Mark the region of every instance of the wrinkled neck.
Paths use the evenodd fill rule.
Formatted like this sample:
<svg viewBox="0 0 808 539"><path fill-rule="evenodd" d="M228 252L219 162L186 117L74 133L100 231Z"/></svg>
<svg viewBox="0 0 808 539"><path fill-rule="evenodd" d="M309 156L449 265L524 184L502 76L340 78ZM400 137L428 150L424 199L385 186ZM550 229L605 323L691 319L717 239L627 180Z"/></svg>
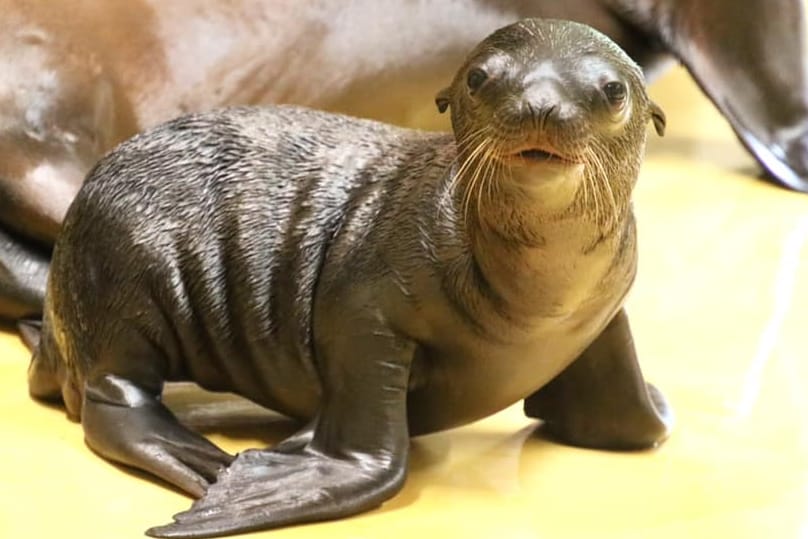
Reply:
<svg viewBox="0 0 808 539"><path fill-rule="evenodd" d="M555 316L570 312L593 295L599 284L607 280L611 272L625 270L620 259L627 241L633 245L633 219L628 201L615 205L607 220L602 219L601 210L609 203L603 202L597 211L591 193L587 203L582 203L583 194L579 184L571 181L569 185L548 183L540 187L528 188L515 181L494 190L481 201L477 211L466 215L466 229L472 256L485 283L509 308L525 315Z"/></svg>

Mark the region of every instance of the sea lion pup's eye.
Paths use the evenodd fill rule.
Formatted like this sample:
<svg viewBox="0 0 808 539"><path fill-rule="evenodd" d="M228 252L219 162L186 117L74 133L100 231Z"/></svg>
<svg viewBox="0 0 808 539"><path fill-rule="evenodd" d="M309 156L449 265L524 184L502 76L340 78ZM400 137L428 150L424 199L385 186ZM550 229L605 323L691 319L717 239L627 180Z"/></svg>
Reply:
<svg viewBox="0 0 808 539"><path fill-rule="evenodd" d="M484 69L478 67L470 69L467 75L467 85L469 89L472 94L476 92L488 79L488 75Z"/></svg>
<svg viewBox="0 0 808 539"><path fill-rule="evenodd" d="M622 108L625 103L627 95L627 88L623 83L616 81L611 81L606 83L602 86L602 90L608 101L611 106L617 109Z"/></svg>

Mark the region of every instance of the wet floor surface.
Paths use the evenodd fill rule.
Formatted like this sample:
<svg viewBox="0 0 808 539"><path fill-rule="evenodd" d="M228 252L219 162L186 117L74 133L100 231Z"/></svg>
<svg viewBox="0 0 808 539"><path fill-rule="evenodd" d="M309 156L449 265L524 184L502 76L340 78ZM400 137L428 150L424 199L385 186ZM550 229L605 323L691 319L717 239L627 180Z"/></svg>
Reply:
<svg viewBox="0 0 808 539"><path fill-rule="evenodd" d="M400 494L378 510L345 520L250 535L277 538L384 539L420 537L471 538L808 538L808 195L793 194L755 179L757 169L723 121L680 71L653 86L652 94L668 113L668 135L651 142L635 200L640 236L639 276L627 306L645 376L664 391L676 411L676 427L670 439L656 451L621 454L565 447L544 439L538 422L524 418L518 406L467 427L414 440L408 482ZM190 504L186 496L99 459L83 444L80 426L67 420L62 410L33 402L27 396L25 377L28 355L15 336L0 333L0 537L139 538L147 527L164 522ZM175 388L167 399L178 414L230 451L274 443L295 428L286 421L227 396L212 396L187 387Z"/></svg>

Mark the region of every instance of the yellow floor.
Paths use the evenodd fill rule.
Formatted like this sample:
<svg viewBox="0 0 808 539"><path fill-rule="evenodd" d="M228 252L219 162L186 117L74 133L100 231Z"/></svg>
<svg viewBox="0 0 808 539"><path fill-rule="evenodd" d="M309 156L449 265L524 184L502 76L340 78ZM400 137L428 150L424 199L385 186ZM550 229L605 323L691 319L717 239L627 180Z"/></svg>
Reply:
<svg viewBox="0 0 808 539"><path fill-rule="evenodd" d="M719 116L679 71L654 86L652 93L669 115L668 137L652 142L636 198L641 240L639 278L628 305L646 376L664 390L677 412L677 426L670 440L658 451L630 454L607 453L559 446L532 435L537 426L514 408L465 428L414 440L410 477L402 493L379 510L346 520L255 535L277 538L383 539L406 538L789 538L808 537L808 286L808 196L790 193L753 179L756 169ZM189 504L187 497L100 460L83 445L80 426L66 421L63 412L28 400L25 377L28 356L14 336L0 334L0 538L139 538L146 527L164 522ZM183 387L170 398L179 415L191 421L230 451L275 442L291 428L285 421L258 412L225 396L209 397Z"/></svg>

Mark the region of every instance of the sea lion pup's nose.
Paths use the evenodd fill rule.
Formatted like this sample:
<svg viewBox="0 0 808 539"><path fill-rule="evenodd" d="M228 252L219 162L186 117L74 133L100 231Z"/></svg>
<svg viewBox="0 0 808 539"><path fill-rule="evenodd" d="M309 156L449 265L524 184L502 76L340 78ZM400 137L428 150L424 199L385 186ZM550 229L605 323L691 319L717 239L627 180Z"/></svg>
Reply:
<svg viewBox="0 0 808 539"><path fill-rule="evenodd" d="M522 94L522 107L523 122L530 124L536 129L541 130L554 126L558 126L576 117L576 108L573 96L568 95L564 84L558 77L549 75L534 78L527 83Z"/></svg>
<svg viewBox="0 0 808 539"><path fill-rule="evenodd" d="M538 130L543 131L547 122L547 119L551 117L557 108L557 104L552 104L540 105L536 104L529 99L526 99L524 104L527 111L528 117L524 120L529 120L533 127Z"/></svg>

